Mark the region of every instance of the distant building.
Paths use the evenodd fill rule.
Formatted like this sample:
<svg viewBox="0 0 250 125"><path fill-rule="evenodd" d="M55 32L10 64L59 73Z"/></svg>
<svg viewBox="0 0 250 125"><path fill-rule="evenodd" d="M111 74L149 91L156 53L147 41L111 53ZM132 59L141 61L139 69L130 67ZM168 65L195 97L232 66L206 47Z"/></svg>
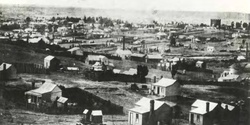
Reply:
<svg viewBox="0 0 250 125"><path fill-rule="evenodd" d="M196 63L196 67L199 68L206 69L206 64L202 61L197 61Z"/></svg>
<svg viewBox="0 0 250 125"><path fill-rule="evenodd" d="M108 65L109 63L108 58L104 56L100 55L88 55L88 56L85 61L85 63L89 65L93 65L97 62L103 63L104 65Z"/></svg>
<svg viewBox="0 0 250 125"><path fill-rule="evenodd" d="M165 97L168 96L175 96L179 95L180 89L180 85L178 81L173 79L163 78L161 79L157 82L153 84L152 85L152 89L154 93L154 94Z"/></svg>
<svg viewBox="0 0 250 125"><path fill-rule="evenodd" d="M173 107L176 105L173 103L166 103L162 101L153 100L144 97L137 102L136 101L135 107L131 109L129 109L128 116L128 124L131 125L159 125L170 124L172 120L173 112Z"/></svg>
<svg viewBox="0 0 250 125"><path fill-rule="evenodd" d="M167 34L163 32L158 32L156 35L156 39L159 40L166 39L167 38Z"/></svg>
<svg viewBox="0 0 250 125"><path fill-rule="evenodd" d="M51 104L56 101L56 100L62 96L62 90L55 84L49 82L45 82L44 84L43 82L43 85L36 89L25 92L26 97L27 99L27 103L32 105L36 105L38 108L42 103L46 102Z"/></svg>
<svg viewBox="0 0 250 125"><path fill-rule="evenodd" d="M216 125L214 124L221 125L237 125L238 118L239 118L237 110L237 108L233 106L226 104L222 103L218 103L207 101L197 99L192 105L189 114L189 123L192 125Z"/></svg>
<svg viewBox="0 0 250 125"><path fill-rule="evenodd" d="M211 27L215 27L220 29L221 27L221 19L211 19L210 25Z"/></svg>
<svg viewBox="0 0 250 125"><path fill-rule="evenodd" d="M100 123L98 124L103 123L103 116L101 115L103 115L101 110L93 110L91 113L90 117L90 121L93 123Z"/></svg>
<svg viewBox="0 0 250 125"><path fill-rule="evenodd" d="M44 58L44 68L49 69L52 71L58 70L59 69L60 61L60 60L53 56L50 55Z"/></svg>
<svg viewBox="0 0 250 125"><path fill-rule="evenodd" d="M132 55L132 52L129 50L123 50L119 48L118 48L116 52L115 51L115 55L121 57L122 59L126 59L131 57L130 56Z"/></svg>
<svg viewBox="0 0 250 125"><path fill-rule="evenodd" d="M159 63L163 58L160 54L157 54L153 55L146 55L145 60L145 62L150 63Z"/></svg>
<svg viewBox="0 0 250 125"><path fill-rule="evenodd" d="M76 51L80 49L79 47L74 47L68 50L66 50L72 54L72 55L76 55Z"/></svg>
<svg viewBox="0 0 250 125"><path fill-rule="evenodd" d="M241 81L241 80L240 76L229 71L223 71L225 72L221 73L220 77L218 78L218 82L237 82Z"/></svg>
<svg viewBox="0 0 250 125"><path fill-rule="evenodd" d="M208 46L207 48L207 52L214 52L215 50L216 49L212 46Z"/></svg>
<svg viewBox="0 0 250 125"><path fill-rule="evenodd" d="M144 62L145 60L146 55L145 54L133 53L130 57L131 60L134 61Z"/></svg>
<svg viewBox="0 0 250 125"><path fill-rule="evenodd" d="M11 64L6 63L2 63L0 66L0 81L3 80L10 80L18 78L17 77L17 71L15 67Z"/></svg>

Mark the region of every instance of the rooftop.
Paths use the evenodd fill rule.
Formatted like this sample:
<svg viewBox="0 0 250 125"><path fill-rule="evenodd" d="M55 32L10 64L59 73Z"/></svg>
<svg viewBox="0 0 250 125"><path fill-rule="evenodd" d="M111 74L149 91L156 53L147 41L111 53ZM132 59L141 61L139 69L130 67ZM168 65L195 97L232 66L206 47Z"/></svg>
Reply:
<svg viewBox="0 0 250 125"><path fill-rule="evenodd" d="M25 94L29 94L38 96L42 96L40 95L46 93L53 91L53 90L57 85L54 84L49 82L45 82L43 85L36 89L25 92Z"/></svg>
<svg viewBox="0 0 250 125"><path fill-rule="evenodd" d="M157 82L152 85L156 86L167 87L173 85L176 81L177 80L167 78L163 78L161 79Z"/></svg>
<svg viewBox="0 0 250 125"><path fill-rule="evenodd" d="M93 116L102 116L102 111L100 110L93 110L91 114Z"/></svg>
<svg viewBox="0 0 250 125"><path fill-rule="evenodd" d="M48 56L47 56L43 59L47 60L51 60L55 58L55 57L50 55Z"/></svg>
<svg viewBox="0 0 250 125"><path fill-rule="evenodd" d="M12 65L13 64L3 63L0 65L0 71L3 71L4 68L3 65L6 64L6 69L10 68Z"/></svg>

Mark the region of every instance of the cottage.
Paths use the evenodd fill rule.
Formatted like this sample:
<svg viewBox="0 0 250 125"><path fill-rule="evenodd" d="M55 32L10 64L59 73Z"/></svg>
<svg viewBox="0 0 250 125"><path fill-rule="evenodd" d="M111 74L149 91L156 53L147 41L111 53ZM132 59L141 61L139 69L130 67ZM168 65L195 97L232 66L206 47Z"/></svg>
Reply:
<svg viewBox="0 0 250 125"><path fill-rule="evenodd" d="M3 80L7 80L16 79L17 77L17 71L15 67L11 64L6 63L2 63L0 66L0 81Z"/></svg>
<svg viewBox="0 0 250 125"><path fill-rule="evenodd" d="M157 125L155 124L161 125L166 124L170 124L172 120L172 107L175 105L170 105L162 101L153 100L144 97L137 102L136 101L136 105L134 108L130 109L129 108L128 117L128 124L131 125Z"/></svg>
<svg viewBox="0 0 250 125"><path fill-rule="evenodd" d="M192 105L189 114L189 120L190 124L201 125L211 125L218 124L235 125L235 124L237 121L237 112L235 107L227 104L222 103L218 103L207 101L197 99Z"/></svg>
<svg viewBox="0 0 250 125"><path fill-rule="evenodd" d="M157 55L146 55L145 60L145 62L150 63L158 63L164 58L159 54L155 54Z"/></svg>
<svg viewBox="0 0 250 125"><path fill-rule="evenodd" d="M86 64L91 65L95 64L97 62L103 63L104 65L108 65L109 63L108 58L104 56L100 55L88 55L88 56L85 61Z"/></svg>
<svg viewBox="0 0 250 125"><path fill-rule="evenodd" d="M42 84L43 85L39 87L39 88L25 92L26 97L27 99L27 103L30 104L38 106L42 103L45 102L51 103L55 101L62 96L62 90L55 84L48 82L46 82Z"/></svg>
<svg viewBox="0 0 250 125"><path fill-rule="evenodd" d="M93 123L102 123L103 122L102 111L100 110L93 110L91 113L90 117L90 121Z"/></svg>
<svg viewBox="0 0 250 125"><path fill-rule="evenodd" d="M180 89L180 85L178 81L173 79L163 78L161 79L157 82L153 84L152 85L152 91L157 95L166 97L167 96L175 96L179 95Z"/></svg>
<svg viewBox="0 0 250 125"><path fill-rule="evenodd" d="M44 58L44 68L49 69L53 71L58 70L59 69L60 61L60 60L53 56L50 55Z"/></svg>
<svg viewBox="0 0 250 125"><path fill-rule="evenodd" d="M207 48L207 52L214 52L215 50L216 49L212 46L208 46Z"/></svg>

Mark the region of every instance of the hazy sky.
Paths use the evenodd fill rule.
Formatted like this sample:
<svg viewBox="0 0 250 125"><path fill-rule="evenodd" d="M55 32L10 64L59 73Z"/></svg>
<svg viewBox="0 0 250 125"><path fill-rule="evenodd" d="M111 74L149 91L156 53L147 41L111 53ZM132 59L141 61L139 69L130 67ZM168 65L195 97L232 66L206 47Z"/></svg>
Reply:
<svg viewBox="0 0 250 125"><path fill-rule="evenodd" d="M70 7L76 7L91 8L112 9L120 8L121 9L126 9L147 10L173 10L194 11L215 11L226 12L224 11L231 12L239 12L250 13L250 0L0 0L0 4L26 4L47 5L51 6Z"/></svg>

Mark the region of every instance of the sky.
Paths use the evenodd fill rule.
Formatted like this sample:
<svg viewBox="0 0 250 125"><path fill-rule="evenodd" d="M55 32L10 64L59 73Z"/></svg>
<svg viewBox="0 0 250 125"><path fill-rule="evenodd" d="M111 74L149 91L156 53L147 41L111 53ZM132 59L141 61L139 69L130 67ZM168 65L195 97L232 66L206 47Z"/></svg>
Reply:
<svg viewBox="0 0 250 125"><path fill-rule="evenodd" d="M185 11L199 11L232 12L237 12L250 13L250 0L0 0L0 4L16 4L23 5L28 4L46 6L70 7L94 8L103 9L121 9L146 10L164 10Z"/></svg>

